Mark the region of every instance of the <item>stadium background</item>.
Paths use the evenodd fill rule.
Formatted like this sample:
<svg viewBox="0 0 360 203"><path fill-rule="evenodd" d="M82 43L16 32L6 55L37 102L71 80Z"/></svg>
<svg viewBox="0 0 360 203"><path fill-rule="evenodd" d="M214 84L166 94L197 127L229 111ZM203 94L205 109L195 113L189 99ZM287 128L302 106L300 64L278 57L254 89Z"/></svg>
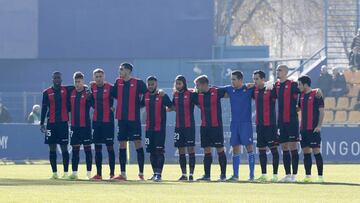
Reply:
<svg viewBox="0 0 360 203"><path fill-rule="evenodd" d="M20 163L30 160L47 159L47 151L38 125L25 124L25 120L33 105L41 103L41 91L51 84L51 73L59 69L63 74L63 84L72 84L72 73L79 70L84 72L88 82L91 78L92 69L103 66L108 82L114 82L118 74L118 67L121 62L128 61L135 65L134 75L142 79L155 74L159 80L159 86L171 96L173 80L177 74L183 74L190 84L198 74L207 74L214 85L222 85L229 84L228 73L230 69L241 69L245 74L245 81L251 82L251 74L254 69L262 69L271 75L272 68L282 60L270 59L269 45L251 46L236 46L223 43L226 39L214 35L214 2L201 0L159 0L155 1L139 0L123 0L91 1L81 0L73 1L67 0L61 1L49 0L45 1L33 0L0 0L1 4L0 11L1 15L0 22L1 31L0 44L0 102L8 108L12 118L12 123L0 124L0 158L7 160L15 160ZM360 148L359 137L360 129L357 122L350 123L345 119L337 121L334 117L323 128L323 152L325 162L348 163L359 163ZM306 59L299 60L300 64L293 65L293 71L309 73L315 81L319 74L321 65L326 64L326 60L314 52L313 56ZM168 163L178 161L172 140L174 119L174 113L169 113L168 120L166 155ZM230 120L229 101L223 100L224 125L228 126ZM331 111L350 109L341 109L335 101ZM228 127L225 128L225 136L229 139ZM197 147L197 153L201 156L202 150ZM313 61L313 63L303 64L307 60ZM196 117L199 124L199 114L197 110ZM231 153L227 141L227 153Z"/></svg>

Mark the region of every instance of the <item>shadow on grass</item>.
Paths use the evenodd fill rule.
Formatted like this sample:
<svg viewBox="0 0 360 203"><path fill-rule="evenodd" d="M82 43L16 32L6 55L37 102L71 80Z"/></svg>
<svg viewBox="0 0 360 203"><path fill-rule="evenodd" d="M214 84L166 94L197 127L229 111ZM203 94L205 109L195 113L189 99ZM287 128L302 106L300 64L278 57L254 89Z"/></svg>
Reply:
<svg viewBox="0 0 360 203"><path fill-rule="evenodd" d="M307 185L324 185L347 186L351 186L360 187L360 184L356 183L337 182L333 182L315 183L316 182L308 183L299 182L293 183L282 183L260 182L239 181L237 182L221 182L215 181L203 182L205 181L200 182L196 181L192 182L181 182L169 180L163 180L162 182L144 181L131 180L125 181L111 181L107 180L99 181L79 180L75 181L65 180L57 179L59 180L39 179L18 179L4 178L0 178L0 186L59 186L83 185L144 185L179 185L179 183L188 184L206 183L209 184L217 184L221 183L226 184L262 184L260 185L267 184L284 184Z"/></svg>
<svg viewBox="0 0 360 203"><path fill-rule="evenodd" d="M4 178L0 178L0 186L52 186L83 185L149 185L153 184L156 185L156 184L160 185L164 184L165 185L173 184L173 182L171 181L154 182L152 181L138 181L134 180L122 181L123 182L117 181L111 181L107 180L99 181L79 180L73 181L69 180L65 180L57 179L59 180L41 179L18 179Z"/></svg>

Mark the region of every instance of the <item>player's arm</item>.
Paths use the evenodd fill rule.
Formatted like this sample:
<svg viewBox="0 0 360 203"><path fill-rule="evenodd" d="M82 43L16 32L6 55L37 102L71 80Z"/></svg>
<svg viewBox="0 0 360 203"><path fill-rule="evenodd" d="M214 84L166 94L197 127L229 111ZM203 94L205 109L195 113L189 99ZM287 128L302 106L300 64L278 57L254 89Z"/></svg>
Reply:
<svg viewBox="0 0 360 203"><path fill-rule="evenodd" d="M227 92L227 87L226 86L224 87L219 87L217 88L218 92L219 99L220 98L229 98L229 96Z"/></svg>
<svg viewBox="0 0 360 203"><path fill-rule="evenodd" d="M167 108L168 109L174 108L173 107L173 103L167 94L164 94L163 96L163 100L164 104Z"/></svg>
<svg viewBox="0 0 360 203"><path fill-rule="evenodd" d="M141 94L145 94L148 90L147 91L147 87L144 81L142 80L138 80L139 89L139 93Z"/></svg>
<svg viewBox="0 0 360 203"><path fill-rule="evenodd" d="M320 88L316 88L317 92L316 90L316 97L319 98L323 98L323 94Z"/></svg>
<svg viewBox="0 0 360 203"><path fill-rule="evenodd" d="M146 107L145 106L145 98L143 94L141 101L140 102L140 108Z"/></svg>
<svg viewBox="0 0 360 203"><path fill-rule="evenodd" d="M319 98L314 98L318 100L319 112L319 118L317 127L314 130L314 132L319 132L321 131L322 123L323 125L324 115L324 102L323 97Z"/></svg>
<svg viewBox="0 0 360 203"><path fill-rule="evenodd" d="M114 86L112 85L110 85L110 99L114 98L114 95L112 94L114 91ZM114 102L113 101L110 108L112 112L115 112Z"/></svg>
<svg viewBox="0 0 360 203"><path fill-rule="evenodd" d="M171 103L172 101L172 106L169 108L167 108L167 112L175 111L176 110L175 107L175 100L174 96L172 100ZM191 99L191 98L190 97L190 99Z"/></svg>
<svg viewBox="0 0 360 203"><path fill-rule="evenodd" d="M114 99L117 99L117 89L118 85L116 84L118 84L118 80L116 80L111 90L111 94Z"/></svg>
<svg viewBox="0 0 360 203"><path fill-rule="evenodd" d="M49 102L47 93L45 92L43 92L42 104L41 115L40 129L42 133L45 133L46 132L46 128L44 124L45 122L46 115L48 110L48 106Z"/></svg>

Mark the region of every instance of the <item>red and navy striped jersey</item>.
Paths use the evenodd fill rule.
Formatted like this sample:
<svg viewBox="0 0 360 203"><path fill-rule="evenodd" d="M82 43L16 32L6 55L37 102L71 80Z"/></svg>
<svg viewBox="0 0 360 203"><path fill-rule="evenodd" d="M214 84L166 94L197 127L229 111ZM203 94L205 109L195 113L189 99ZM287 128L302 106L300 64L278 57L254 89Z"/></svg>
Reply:
<svg viewBox="0 0 360 203"><path fill-rule="evenodd" d="M307 94L303 93L301 94L299 102L299 105L301 109L301 130L313 130L317 127L320 113L319 110L320 108L324 108L324 102L323 97L318 97L316 96L317 92L317 90L313 90Z"/></svg>
<svg viewBox="0 0 360 203"><path fill-rule="evenodd" d="M146 84L142 80L138 79L132 78L128 81L125 81L119 77L114 84L113 95L115 99L117 99L116 119L121 120L136 121L140 121L140 101L141 95L145 94L147 90Z"/></svg>
<svg viewBox="0 0 360 203"><path fill-rule="evenodd" d="M278 81L275 83L276 91L278 102L278 124L299 122L298 121L298 115L296 110L300 91L298 88L298 84L296 82L289 80L287 80L283 82Z"/></svg>
<svg viewBox="0 0 360 203"><path fill-rule="evenodd" d="M45 121L45 116L46 118L47 116L48 120L47 122L51 124L61 122L67 122L69 118L68 117L68 98L69 92L68 87L64 86L60 86L59 90L54 88L55 87L50 87L43 91L42 107L41 118L41 125L43 125Z"/></svg>
<svg viewBox="0 0 360 203"><path fill-rule="evenodd" d="M92 95L91 97L92 105L94 109L93 118L93 122L97 122L101 123L101 122L105 123L109 123L114 122L114 114L111 108L113 107L114 98L111 94L113 86L109 83L107 82L106 81L102 87L98 87L95 82L91 82L91 89Z"/></svg>
<svg viewBox="0 0 360 203"><path fill-rule="evenodd" d="M219 88L211 87L208 92L204 93L197 93L195 104L200 108L201 112L201 126L204 127L217 127L222 126L222 119L221 98L225 97L226 90L223 88Z"/></svg>
<svg viewBox="0 0 360 203"><path fill-rule="evenodd" d="M276 92L275 88L271 90L266 90L266 88L265 87L260 89L261 88L256 87L253 93L253 99L255 100L256 112L256 124L259 125L265 126L276 125L276 114L275 110L276 96Z"/></svg>
<svg viewBox="0 0 360 203"><path fill-rule="evenodd" d="M166 127L166 107L170 108L171 106L172 108L172 103L168 95L166 94L165 93L162 97L159 93L153 94L149 92L145 93L141 101L141 106L145 106L146 112L146 130L149 131L165 131Z"/></svg>
<svg viewBox="0 0 360 203"><path fill-rule="evenodd" d="M90 101L88 97L86 89L82 90L84 91L79 92L75 89L74 88L71 92L70 96L71 122L71 127L89 127L91 126L90 121L90 117L89 112L91 105Z"/></svg>
<svg viewBox="0 0 360 203"><path fill-rule="evenodd" d="M173 96L173 101L172 101L175 108L176 114L176 128L191 128L195 127L194 112L194 103L196 94L188 90L187 90L180 92L176 91Z"/></svg>

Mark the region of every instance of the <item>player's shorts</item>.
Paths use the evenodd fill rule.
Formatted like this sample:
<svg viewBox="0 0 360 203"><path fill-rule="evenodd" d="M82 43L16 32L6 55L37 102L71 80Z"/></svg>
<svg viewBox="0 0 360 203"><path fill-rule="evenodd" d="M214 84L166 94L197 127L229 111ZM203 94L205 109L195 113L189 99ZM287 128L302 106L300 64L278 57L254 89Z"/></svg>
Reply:
<svg viewBox="0 0 360 203"><path fill-rule="evenodd" d="M224 142L223 127L221 126L217 127L202 127L200 128L201 146L202 148L211 147L215 147L217 148L222 147L224 146Z"/></svg>
<svg viewBox="0 0 360 203"><path fill-rule="evenodd" d="M93 138L92 142L95 144L113 144L114 142L114 133L115 135L114 128L114 123L110 122L109 123L97 122L93 122Z"/></svg>
<svg viewBox="0 0 360 203"><path fill-rule="evenodd" d="M253 144L253 127L251 122L231 122L230 128L231 134L230 142L231 146L241 145L245 145L244 146Z"/></svg>
<svg viewBox="0 0 360 203"><path fill-rule="evenodd" d="M164 152L165 148L165 132L163 131L154 131L150 130L145 132L145 138L146 152L150 153L158 151Z"/></svg>
<svg viewBox="0 0 360 203"><path fill-rule="evenodd" d="M130 141L141 140L141 125L140 121L133 121L119 120L118 123L118 137L117 135L118 141Z"/></svg>
<svg viewBox="0 0 360 203"><path fill-rule="evenodd" d="M299 124L298 122L295 122L291 123L284 123L278 124L278 128L280 133L279 138L279 142L281 143L292 142L296 142L300 141L299 136Z"/></svg>
<svg viewBox="0 0 360 203"><path fill-rule="evenodd" d="M91 127L71 127L70 138L70 144L73 145L90 145L92 142Z"/></svg>
<svg viewBox="0 0 360 203"><path fill-rule="evenodd" d="M68 123L66 122L58 122L60 123L49 124L48 122L47 126L47 130L45 136L45 144L54 144L67 145L69 142L69 130Z"/></svg>
<svg viewBox="0 0 360 203"><path fill-rule="evenodd" d="M276 125L265 126L261 125L257 125L256 127L257 139L257 147L260 148L267 147L272 148L270 147L278 146L278 138L277 129Z"/></svg>
<svg viewBox="0 0 360 203"><path fill-rule="evenodd" d="M313 132L313 130L303 130L305 131L301 131L301 139L300 143L302 148L308 147L313 148L320 148L321 140L321 133L319 132Z"/></svg>
<svg viewBox="0 0 360 203"><path fill-rule="evenodd" d="M193 127L189 127L191 128L175 128L174 137L174 146L178 148L183 147L190 147L195 146L195 128Z"/></svg>

